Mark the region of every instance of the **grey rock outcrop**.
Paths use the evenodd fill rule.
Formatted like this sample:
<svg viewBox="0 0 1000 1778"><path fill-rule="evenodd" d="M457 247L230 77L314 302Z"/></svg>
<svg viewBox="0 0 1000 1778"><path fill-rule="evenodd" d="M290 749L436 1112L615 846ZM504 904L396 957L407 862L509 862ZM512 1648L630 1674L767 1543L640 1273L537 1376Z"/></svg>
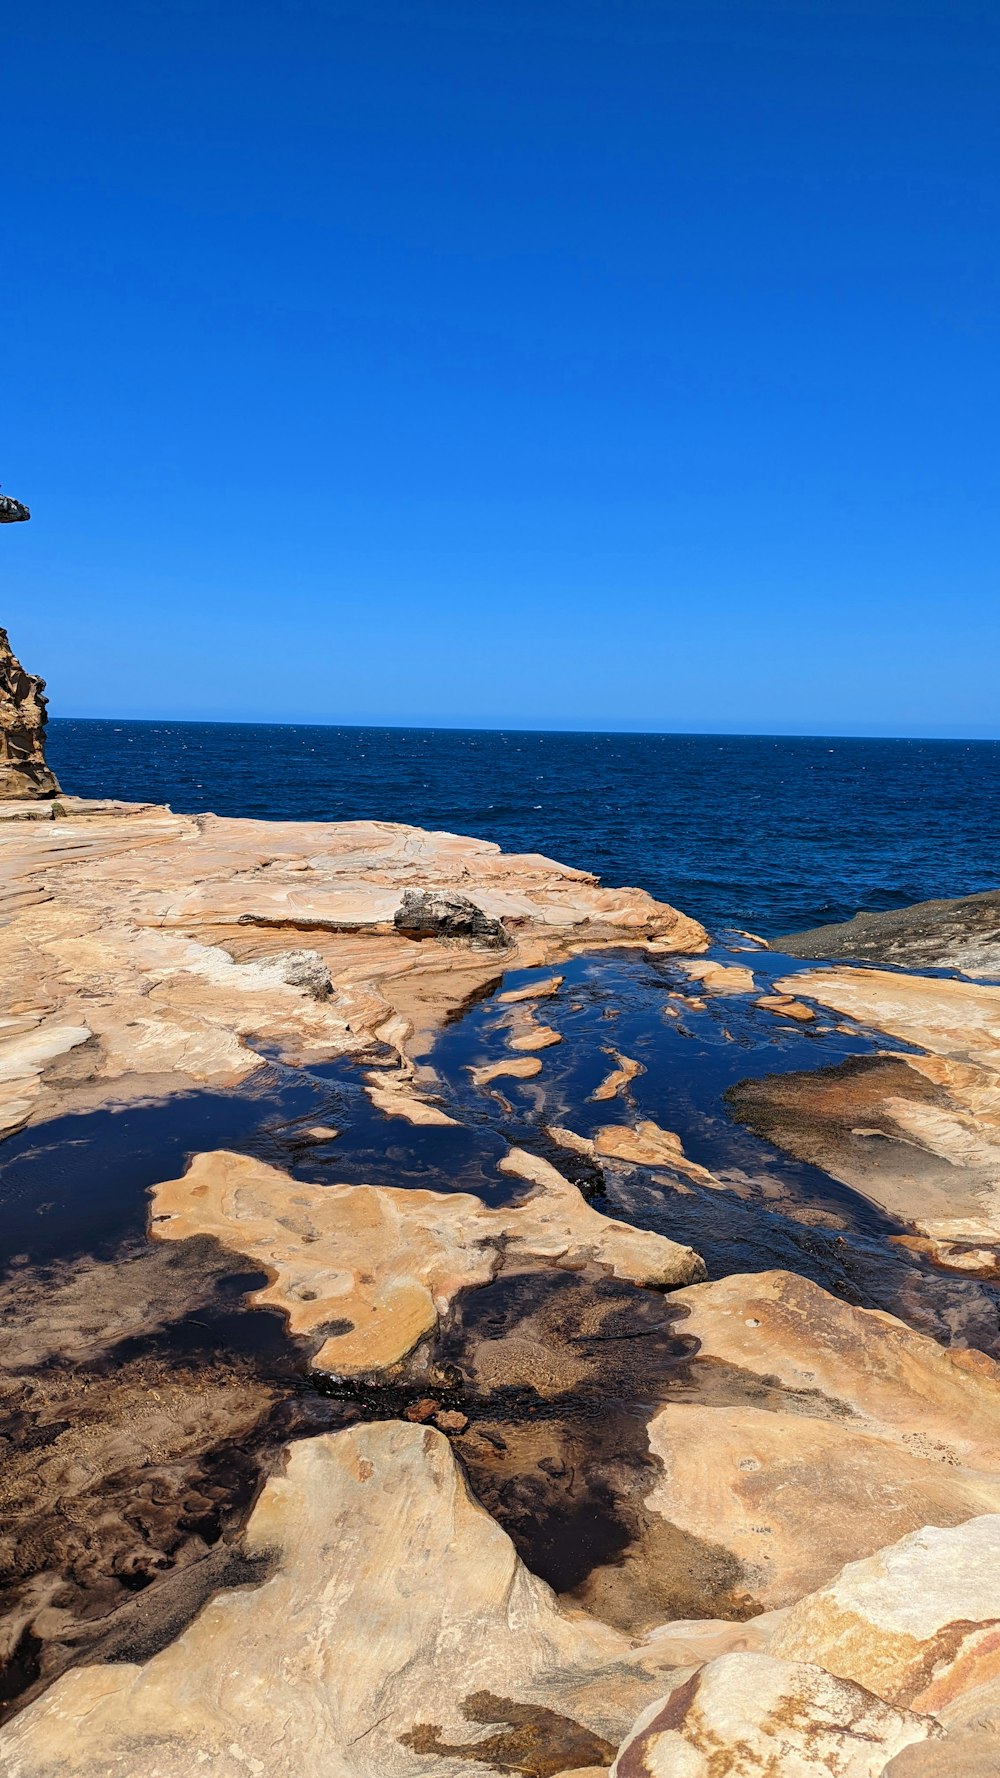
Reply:
<svg viewBox="0 0 1000 1778"><path fill-rule="evenodd" d="M417 939L461 940L488 949L506 949L512 940L500 920L487 916L477 905L466 897L437 890L406 890L401 907L394 914L394 927L406 937Z"/></svg>
<svg viewBox="0 0 1000 1778"><path fill-rule="evenodd" d="M771 950L809 959L845 959L921 969L951 968L976 979L1000 979L1000 890L991 890L953 900L932 900L881 913L859 912L850 920L772 939Z"/></svg>
<svg viewBox="0 0 1000 1778"><path fill-rule="evenodd" d="M27 673L11 650L6 631L0 628L0 801L48 798L58 794L59 784L45 761L44 733L47 716L47 700L44 695L45 680Z"/></svg>
<svg viewBox="0 0 1000 1778"><path fill-rule="evenodd" d="M30 519L30 511L24 504L7 495L0 494L0 523L22 522Z"/></svg>

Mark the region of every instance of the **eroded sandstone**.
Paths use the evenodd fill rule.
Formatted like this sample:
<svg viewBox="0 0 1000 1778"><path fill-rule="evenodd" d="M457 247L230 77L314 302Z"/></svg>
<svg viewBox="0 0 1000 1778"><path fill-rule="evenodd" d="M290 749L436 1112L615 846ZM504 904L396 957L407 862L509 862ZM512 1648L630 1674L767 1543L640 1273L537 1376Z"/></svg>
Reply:
<svg viewBox="0 0 1000 1778"><path fill-rule="evenodd" d="M6 631L0 628L0 800L10 802L54 797L60 788L45 759L44 733L47 717L44 679L26 672L11 649ZM7 506L6 518L28 518L27 508L21 508L12 515L10 510L20 504L0 495Z"/></svg>
<svg viewBox="0 0 1000 1778"><path fill-rule="evenodd" d="M460 1778L485 1761L544 1778L582 1762L609 1761L636 1714L663 1691L669 1665L655 1649L560 1607L547 1587L525 1571L506 1535L469 1496L445 1438L430 1428L392 1422L308 1440L291 1448L284 1474L269 1481L248 1525L243 1553L272 1567L264 1583L219 1593L177 1640L149 1661L75 1669L0 1734L0 1761L12 1778L183 1778L203 1767L215 1778L245 1778L248 1771L279 1778L402 1778L433 1770Z"/></svg>
<svg viewBox="0 0 1000 1778"><path fill-rule="evenodd" d="M860 968L806 971L778 982L778 990L795 990L913 1050L850 1060L836 1069L743 1082L727 1096L739 1115L761 1134L818 1165L912 1224L915 1232L932 1240L974 1247L1000 1240L1000 986Z"/></svg>
<svg viewBox="0 0 1000 1778"><path fill-rule="evenodd" d="M776 1632L771 1647L787 1658L812 1661L841 1676L861 1682L886 1701L939 1715L963 1696L1000 1679L1000 1515L986 1515L951 1528L923 1527L893 1546L845 1567L827 1586L799 1601Z"/></svg>
<svg viewBox="0 0 1000 1778"><path fill-rule="evenodd" d="M541 1159L514 1151L500 1166L535 1189L522 1202L492 1211L473 1195L367 1186L305 1184L249 1156L221 1151L196 1157L183 1177L157 1186L152 1195L151 1228L160 1241L208 1235L267 1271L272 1282L252 1295L254 1305L281 1309L293 1334L322 1336L313 1363L318 1370L344 1377L373 1374L397 1363L437 1326L438 1317L461 1289L487 1282L503 1263L572 1261L605 1265L614 1275L667 1288L705 1275L701 1260L690 1249L599 1215L568 1180Z"/></svg>
<svg viewBox="0 0 1000 1778"><path fill-rule="evenodd" d="M478 948L477 932L395 923L400 907L440 909L462 884L464 901L510 940L503 965L521 969L607 943L656 943L660 949L701 951L708 941L700 925L636 890L605 889L591 876L537 856L508 857L488 842L376 822L336 823L268 822L181 816L148 805L87 804L65 798L56 820L16 819L36 812L31 803L7 803L0 839L0 962L12 996L0 1012L10 1022L0 1034L0 1128L51 1114L85 1082L111 1102L152 1081L158 1093L199 1083L228 1086L260 1069L265 1042L291 1063L327 1060L389 1041L402 1059L420 1052L427 1031L499 976L497 954ZM70 1044L86 1046L75 1072L52 1072L46 1062Z"/></svg>
<svg viewBox="0 0 1000 1778"><path fill-rule="evenodd" d="M881 1778L887 1761L907 1747L941 1733L930 1719L889 1707L861 1686L831 1677L819 1667L762 1654L733 1654L712 1661L644 1713L623 1745L612 1768L612 1778L780 1778Z"/></svg>

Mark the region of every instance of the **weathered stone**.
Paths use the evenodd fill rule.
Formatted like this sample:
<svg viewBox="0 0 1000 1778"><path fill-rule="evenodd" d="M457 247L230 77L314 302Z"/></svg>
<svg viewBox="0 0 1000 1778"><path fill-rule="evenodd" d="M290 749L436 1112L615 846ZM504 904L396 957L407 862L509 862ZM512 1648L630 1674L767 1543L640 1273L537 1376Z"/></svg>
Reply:
<svg viewBox="0 0 1000 1778"><path fill-rule="evenodd" d="M547 1125L547 1133L559 1146L594 1159L616 1161L625 1165L669 1169L710 1187L721 1189L721 1182L707 1170L686 1157L680 1137L649 1120L642 1120L636 1126L604 1125L591 1137L584 1137L563 1126Z"/></svg>
<svg viewBox="0 0 1000 1778"><path fill-rule="evenodd" d="M246 1556L270 1564L271 1576L261 1585L220 1592L178 1639L141 1666L127 1660L68 1673L0 1733L0 1766L6 1778L182 1778L202 1769L214 1778L416 1778L432 1770L446 1778L465 1778L485 1765L543 1778L580 1766L606 1766L637 1713L663 1692L670 1668L655 1648L559 1607L548 1588L524 1570L505 1534L470 1497L446 1439L430 1428L389 1421L309 1440L292 1447L284 1474L268 1481L245 1535Z"/></svg>
<svg viewBox="0 0 1000 1778"><path fill-rule="evenodd" d="M563 975L554 975L517 989L508 990L496 996L499 1005L506 1005L555 996L564 981Z"/></svg>
<svg viewBox="0 0 1000 1778"><path fill-rule="evenodd" d="M602 1102L616 1097L625 1092L631 1081L644 1072L642 1065L637 1061L624 1055L609 1046L605 1052L612 1058L615 1065L590 1096L593 1101Z"/></svg>
<svg viewBox="0 0 1000 1778"><path fill-rule="evenodd" d="M531 1014L521 1014L513 1026L508 1046L516 1052L531 1052L551 1047L559 1044L563 1041L561 1033L552 1027L539 1023Z"/></svg>
<svg viewBox="0 0 1000 1778"><path fill-rule="evenodd" d="M468 1417L458 1410L446 1410L438 1411L433 1417L435 1426L443 1433L462 1433L469 1425Z"/></svg>
<svg viewBox="0 0 1000 1778"><path fill-rule="evenodd" d="M480 1087L489 1085L497 1079L508 1078L524 1080L533 1078L542 1072L542 1060L534 1054L505 1058L493 1063L470 1066L469 1072L475 1085Z"/></svg>
<svg viewBox="0 0 1000 1778"><path fill-rule="evenodd" d="M59 786L45 759L44 732L47 719L47 700L44 695L45 680L27 673L13 653L5 630L0 629L0 800L13 801L52 798L59 792Z"/></svg>
<svg viewBox="0 0 1000 1778"><path fill-rule="evenodd" d="M1000 987L966 981L855 968L806 971L778 982L778 991L796 991L924 1053L851 1058L836 1069L742 1083L727 1096L743 1118L763 1135L822 1166L935 1240L965 1244L1000 1242Z"/></svg>
<svg viewBox="0 0 1000 1778"><path fill-rule="evenodd" d="M30 519L30 512L26 505L7 495L0 494L0 523L23 522Z"/></svg>
<svg viewBox="0 0 1000 1778"><path fill-rule="evenodd" d="M329 968L317 951L299 950L281 954L274 960L288 986L300 988L317 1000L326 1000L332 994L332 984Z"/></svg>
<svg viewBox="0 0 1000 1778"><path fill-rule="evenodd" d="M0 1033L16 1066L0 1089L7 1127L54 1113L68 1101L115 1102L131 1094L190 1089L193 1080L223 1087L264 1066L261 1037L289 1063L324 1061L379 1041L394 1050L401 1064L457 1008L501 978L495 954L470 944L408 941L397 932L392 917L407 889L448 893L454 881L470 887L486 919L510 925L516 941L507 954L515 968L538 967L583 945L656 942L665 950L701 950L708 941L703 928L637 890L605 890L591 876L534 855L510 857L488 842L376 822L336 823L260 822L174 815L160 807L65 800L65 819L37 819L40 803L0 803L0 980L10 985L0 1015L14 1018ZM73 1065L33 1067L35 1036L44 1048L53 1030L86 1031L85 1050ZM410 1074L396 1100L381 1107L401 1116L424 1095Z"/></svg>
<svg viewBox="0 0 1000 1778"><path fill-rule="evenodd" d="M970 977L992 979L1000 978L1000 890L995 889L962 898L930 900L898 910L877 913L861 912L848 921L783 936L770 941L771 950L809 959L846 959L919 969L955 969Z"/></svg>
<svg viewBox="0 0 1000 1778"><path fill-rule="evenodd" d="M812 1661L841 1676L862 1683L888 1702L937 1715L964 1694L1000 1677L1000 1515L992 1513L947 1529L926 1526L867 1559L849 1564L823 1589L799 1601L776 1632L771 1648L785 1658Z"/></svg>
<svg viewBox="0 0 1000 1778"><path fill-rule="evenodd" d="M663 1470L646 1500L648 1510L698 1547L714 1546L729 1557L731 1591L751 1612L785 1606L831 1579L843 1566L928 1523L951 1526L976 1515L1000 1511L1000 1369L982 1354L945 1349L883 1313L854 1309L792 1273L772 1273L730 1278L681 1290L670 1299L678 1331L693 1342L687 1399L668 1400L649 1421L649 1443Z"/></svg>
<svg viewBox="0 0 1000 1778"><path fill-rule="evenodd" d="M645 1711L621 1747L612 1769L612 1778L835 1778L880 1778L887 1761L904 1748L941 1732L932 1720L892 1708L860 1686L829 1675L816 1666L781 1660L766 1654L734 1653L714 1659Z"/></svg>
<svg viewBox="0 0 1000 1778"><path fill-rule="evenodd" d="M401 907L394 914L394 927L406 937L413 939L435 938L443 941L462 940L490 949L507 949L512 942L501 921L488 917L474 902L461 895L439 891L406 890Z"/></svg>
<svg viewBox="0 0 1000 1778"><path fill-rule="evenodd" d="M418 1189L302 1183L251 1157L220 1151L195 1157L184 1176L157 1186L152 1195L152 1234L162 1240L208 1235L267 1269L272 1281L250 1297L254 1305L282 1309L292 1333L325 1335L313 1362L317 1369L341 1376L368 1375L399 1362L437 1325L438 1316L459 1290L491 1279L506 1254L514 1262L559 1260L571 1252L608 1267L615 1275L667 1287L705 1275L702 1263L690 1248L600 1216L573 1185L544 1161L512 1150L500 1169L532 1184L535 1192L519 1204L493 1211L471 1194L424 1192Z"/></svg>
<svg viewBox="0 0 1000 1778"><path fill-rule="evenodd" d="M597 1158L615 1160L631 1165L669 1168L708 1186L718 1186L719 1182L706 1169L686 1157L680 1138L673 1132L666 1131L651 1120L642 1120L635 1127L611 1125L600 1127L593 1139L593 1151Z"/></svg>
<svg viewBox="0 0 1000 1778"><path fill-rule="evenodd" d="M781 1017L786 1017L802 1023L812 1022L815 1018L815 1012L803 1002L787 994L760 995L754 1003L759 1007Z"/></svg>
<svg viewBox="0 0 1000 1778"><path fill-rule="evenodd" d="M727 965L711 960L685 960L678 965L688 977L700 983L706 992L721 996L736 996L753 992L755 985L754 977L750 969L741 965Z"/></svg>

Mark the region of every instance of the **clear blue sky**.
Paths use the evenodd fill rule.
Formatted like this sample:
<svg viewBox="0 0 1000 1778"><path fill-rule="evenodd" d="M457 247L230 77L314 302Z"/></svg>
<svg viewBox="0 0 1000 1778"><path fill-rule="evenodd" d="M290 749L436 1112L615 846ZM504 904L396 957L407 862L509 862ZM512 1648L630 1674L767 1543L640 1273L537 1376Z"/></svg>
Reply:
<svg viewBox="0 0 1000 1778"><path fill-rule="evenodd" d="M0 615L28 666L47 673L54 714L870 734L1000 735L998 548L1000 12L994 0L307 0L147 0L67 6L8 8L0 64L3 259L0 483L33 507L32 524L0 531Z"/></svg>

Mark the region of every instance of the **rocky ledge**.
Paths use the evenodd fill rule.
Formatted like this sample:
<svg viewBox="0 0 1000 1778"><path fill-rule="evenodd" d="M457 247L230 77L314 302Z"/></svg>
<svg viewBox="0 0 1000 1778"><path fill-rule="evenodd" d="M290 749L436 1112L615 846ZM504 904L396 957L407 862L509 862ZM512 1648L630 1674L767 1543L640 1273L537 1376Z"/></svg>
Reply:
<svg viewBox="0 0 1000 1778"><path fill-rule="evenodd" d="M63 799L43 821L35 804L10 801L0 807L2 957L17 990L6 1006L0 1046L0 1129L13 1129L62 1109L187 1089L196 1084L231 1085L263 1067L265 1045L292 1062L317 1061L388 1046L398 1066L380 1085L400 1115L425 1115L434 1082L422 1078L412 1059L449 1014L508 968L551 961L605 945L646 945L660 953L703 951L709 941L701 925L636 889L604 889L595 877L536 855L510 856L489 842L379 822L289 823L174 815L168 808Z"/></svg>
<svg viewBox="0 0 1000 1778"><path fill-rule="evenodd" d="M507 857L489 843L384 824L260 823L68 800L44 820L33 803L5 806L0 944L7 990L0 1067L8 1145L39 1178L33 1209L10 1188L4 1203L20 1244L0 1282L5 1461L0 1483L0 1640L4 1697L21 1705L0 1732L3 1778L468 1778L487 1771L548 1778L986 1778L1000 1733L1000 1366L966 1331L997 1347L997 1297L984 1269L1000 1240L996 1176L1000 987L867 969L790 970L760 993L761 960L710 960L701 926L636 890L613 890L542 857ZM797 1066L739 1083L729 1102L770 1141L723 1170L649 1113L657 1055L628 1008L600 998L593 972L625 947L643 960L660 1030L707 1065L709 1033L728 1060L765 1041ZM108 1230L132 1160L122 1139L87 1174L95 1206L66 1194L59 1167L94 1126L109 1144L139 1106L158 1118L136 1171L142 1218ZM842 1249L830 1290L789 1265L708 1267L688 1231L744 1230L755 1190L761 1227L808 1271ZM351 1128L296 1109L349 1057L357 1084L338 1102L369 1136L370 1178L350 1169ZM774 1159L780 1147L821 1167L794 1222ZM899 1279L897 1315L865 1303L866 1280L887 1270ZM801 1065L841 1032L851 1053L833 1069ZM249 1152L220 1138L258 1103ZM485 1004L491 1019L467 1047L450 1042ZM933 1338L919 1326L927 1289L941 1281ZM852 1210L892 1206L848 1241ZM70 1232L61 1250L48 1232L55 1200ZM162 1111L187 1108L180 1145ZM592 1045L578 1065L568 1054L581 1028ZM822 1192L843 1179L838 1219Z"/></svg>
<svg viewBox="0 0 1000 1778"><path fill-rule="evenodd" d="M772 941L771 949L789 955L811 959L843 959L919 969L947 969L975 978L1000 979L1000 890L990 890L954 900L935 899L898 910L858 913L849 921L785 935Z"/></svg>

